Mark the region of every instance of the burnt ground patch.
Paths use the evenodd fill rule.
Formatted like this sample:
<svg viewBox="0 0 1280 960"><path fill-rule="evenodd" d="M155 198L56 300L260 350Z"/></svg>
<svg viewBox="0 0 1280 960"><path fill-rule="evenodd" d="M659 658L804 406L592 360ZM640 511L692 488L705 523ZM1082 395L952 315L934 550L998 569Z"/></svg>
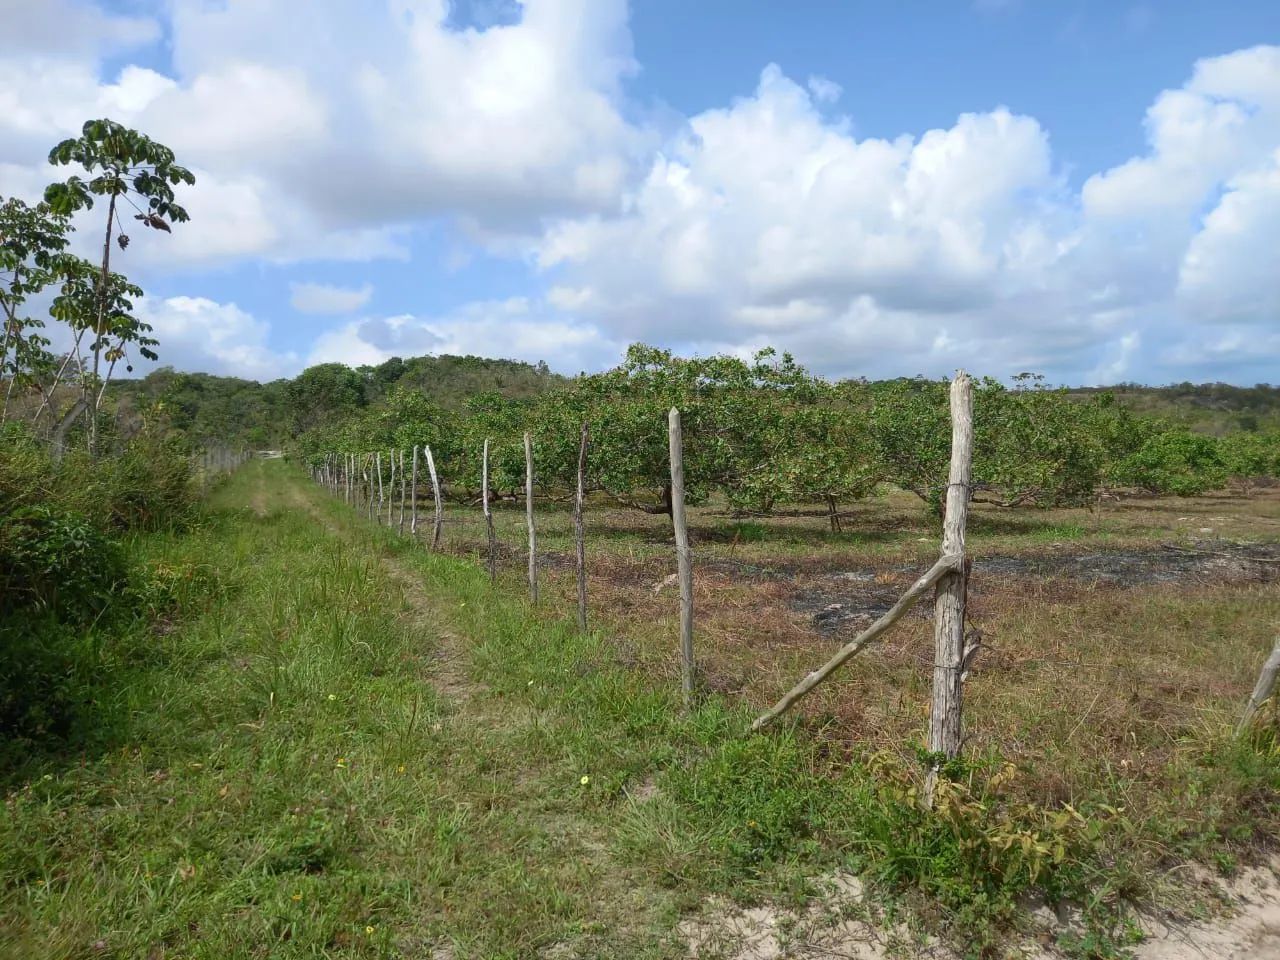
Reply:
<svg viewBox="0 0 1280 960"><path fill-rule="evenodd" d="M1099 550L1026 554L975 555L970 585L971 597L997 591L1002 581L1031 579L1072 583L1085 587L1136 588L1167 583L1255 583L1280 581L1280 544L1240 544L1227 541L1199 541L1190 546L1161 545L1150 549ZM827 634L846 629L862 629L889 610L924 566L898 566L824 572L814 576L791 597L792 612L810 619L815 628ZM918 605L909 615L927 619L932 613L928 603Z"/></svg>

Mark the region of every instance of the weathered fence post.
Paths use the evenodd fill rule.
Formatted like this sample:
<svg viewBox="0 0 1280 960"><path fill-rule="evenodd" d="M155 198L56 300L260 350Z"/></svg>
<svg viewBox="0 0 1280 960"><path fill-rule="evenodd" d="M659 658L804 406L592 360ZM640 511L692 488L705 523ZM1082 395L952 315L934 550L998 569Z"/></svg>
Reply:
<svg viewBox="0 0 1280 960"><path fill-rule="evenodd" d="M575 537L575 557L577 588L577 615L579 631L585 632L587 628L587 588L585 558L584 512L586 459L589 439L589 425L584 422L581 427L580 441L577 465L576 482L573 517Z"/></svg>
<svg viewBox="0 0 1280 960"><path fill-rule="evenodd" d="M377 516L375 507L374 486L374 472L375 454L368 454L368 502L367 506L368 512L368 518L376 522Z"/></svg>
<svg viewBox="0 0 1280 960"><path fill-rule="evenodd" d="M682 451L683 445L680 412L673 406L669 412L669 441L672 517L677 557L677 569L680 593L681 623L680 641L682 692L686 709L692 707L695 675L693 644L693 585L691 557L686 522L683 459Z"/></svg>
<svg viewBox="0 0 1280 960"><path fill-rule="evenodd" d="M962 704L965 652L965 596L966 592L965 533L971 488L971 463L973 439L972 381L962 370L951 383L952 452L945 502L942 555L960 558L961 566L942 577L935 587L935 647L928 748L931 753L953 759L959 754L962 741ZM925 800L931 804L939 767L935 764L926 781Z"/></svg>
<svg viewBox="0 0 1280 960"><path fill-rule="evenodd" d="M390 475L387 489L386 506L386 524L389 528L392 524L396 474L395 451L393 447L389 452L389 458L390 462L389 467Z"/></svg>
<svg viewBox="0 0 1280 960"><path fill-rule="evenodd" d="M1246 732L1252 724L1254 718L1265 702L1270 699L1274 691L1280 671L1280 637L1278 637L1270 654L1263 666L1253 691L1247 703L1236 729L1236 734L1240 735Z"/></svg>
<svg viewBox="0 0 1280 960"><path fill-rule="evenodd" d="M418 455L419 447L415 442L412 453L412 472L410 494L410 536L416 538L417 526L417 505Z"/></svg>
<svg viewBox="0 0 1280 960"><path fill-rule="evenodd" d="M434 521L432 543L432 550L439 550L442 536L443 514L443 508L440 485L430 446L428 444L425 448L425 454L431 483L433 491Z"/></svg>
<svg viewBox="0 0 1280 960"><path fill-rule="evenodd" d="M538 600L536 533L534 515L534 480L532 440L529 432L524 433L524 443L526 466L525 490L526 494L526 514L528 537L528 577L531 602L536 605Z"/></svg>
<svg viewBox="0 0 1280 960"><path fill-rule="evenodd" d="M377 451L375 455L376 472L377 476L378 497L377 508L375 512L375 519L381 524L382 507L384 500L384 492L382 476L382 468L380 451Z"/></svg>
<svg viewBox="0 0 1280 960"><path fill-rule="evenodd" d="M496 538L490 503L489 478L489 458L490 440L486 438L483 445L482 466L482 506L486 527L488 550L488 566L491 583L496 582Z"/></svg>
<svg viewBox="0 0 1280 960"><path fill-rule="evenodd" d="M405 461L404 452L401 448L398 452L400 476L400 497L398 521L398 532L403 536L405 523L406 505L406 494Z"/></svg>

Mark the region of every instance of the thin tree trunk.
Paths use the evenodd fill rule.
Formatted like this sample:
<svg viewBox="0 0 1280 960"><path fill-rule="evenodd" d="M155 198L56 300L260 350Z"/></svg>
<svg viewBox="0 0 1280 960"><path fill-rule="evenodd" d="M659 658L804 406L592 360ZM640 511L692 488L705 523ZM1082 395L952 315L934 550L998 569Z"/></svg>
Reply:
<svg viewBox="0 0 1280 960"><path fill-rule="evenodd" d="M585 632L587 628L587 588L585 554L584 506L586 461L589 439L589 424L583 423L581 427L579 452L578 456L573 518L575 535L575 557L577 588L577 614L579 631Z"/></svg>
<svg viewBox="0 0 1280 960"><path fill-rule="evenodd" d="M93 367L94 381L92 386L86 385L88 395L93 398L89 405L90 422L89 429L88 445L90 456L97 457L98 424L98 395L92 393L97 384L105 322L111 242L117 199L117 195L113 192L110 196L104 240L102 266L99 281L97 311L95 331Z"/></svg>
<svg viewBox="0 0 1280 960"><path fill-rule="evenodd" d="M440 485L431 449L429 445L424 448L433 494L434 520L433 528L432 549L439 550L442 538L443 516L443 506Z"/></svg>
<svg viewBox="0 0 1280 960"><path fill-rule="evenodd" d="M680 412L674 407L669 410L669 442L672 518L677 557L677 567L680 592L681 615L680 643L682 692L685 709L691 708L693 701L695 674L693 643L693 588L692 561L686 522L685 507L682 430Z"/></svg>
<svg viewBox="0 0 1280 960"><path fill-rule="evenodd" d="M831 532L836 533L842 532L842 523L837 508L836 497L828 495L826 498Z"/></svg>
<svg viewBox="0 0 1280 960"><path fill-rule="evenodd" d="M482 506L486 527L488 551L488 567L491 583L496 582L496 537L490 504L489 475L489 458L490 440L486 438L483 445L482 464Z"/></svg>
<svg viewBox="0 0 1280 960"><path fill-rule="evenodd" d="M942 555L961 557L962 565L939 580L935 590L935 648L928 750L949 760L959 756L962 740L963 674L966 654L964 633L966 578L964 566L967 513L971 489L971 464L973 437L972 402L972 383L967 374L959 372L951 384L952 449L944 518ZM926 779L925 802L931 803L939 769L936 763Z"/></svg>
<svg viewBox="0 0 1280 960"><path fill-rule="evenodd" d="M528 537L528 577L531 602L536 605L539 599L537 573L537 551L534 512L534 477L532 441L529 432L524 433L524 443L526 466L525 490L526 496L526 514Z"/></svg>

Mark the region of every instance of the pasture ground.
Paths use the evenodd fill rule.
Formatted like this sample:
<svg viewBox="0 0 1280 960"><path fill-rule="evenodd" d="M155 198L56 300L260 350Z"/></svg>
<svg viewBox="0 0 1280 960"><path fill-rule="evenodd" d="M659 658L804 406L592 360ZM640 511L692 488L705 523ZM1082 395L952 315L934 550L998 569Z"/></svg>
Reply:
<svg viewBox="0 0 1280 960"><path fill-rule="evenodd" d="M85 721L70 738L1 757L0 954L15 957L687 957L691 918L766 900L802 917L830 899L829 880L856 874L874 895L846 908L894 933L885 949L908 957L944 947L966 956L1001 956L1037 935L1068 956L1116 956L1141 939L1132 906L1185 918L1214 912L1215 897L1191 864L1228 874L1267 856L1280 828L1280 757L1273 716L1248 739L1233 741L1229 730L1280 622L1280 495L1110 504L1093 511L978 511L971 529L971 619L986 646L967 687L967 755L935 817L913 803L928 692L930 628L926 615L905 622L766 736L745 735L751 716L823 659L937 555L937 536L923 510L899 494L845 509L844 534L829 533L823 514L738 519L712 506L693 510L702 703L687 717L678 708L672 551L665 518L591 505L591 631L574 629L569 515L564 505L540 508L543 600L535 610L523 599L523 507L503 504L496 512L505 555L497 590L469 558L484 541L478 509L450 506L444 556L374 526L279 462L253 462L218 488L198 529L138 540L134 550L178 598L169 617L86 642ZM1048 931L1035 928L1026 901L1033 894L1063 906L1074 919ZM722 946L702 937L704 957Z"/></svg>

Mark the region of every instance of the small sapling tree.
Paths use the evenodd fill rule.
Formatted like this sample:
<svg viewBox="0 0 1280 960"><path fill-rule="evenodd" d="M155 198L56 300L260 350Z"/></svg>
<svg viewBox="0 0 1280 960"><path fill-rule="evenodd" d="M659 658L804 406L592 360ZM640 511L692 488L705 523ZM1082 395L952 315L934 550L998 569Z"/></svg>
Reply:
<svg viewBox="0 0 1280 960"><path fill-rule="evenodd" d="M134 319L129 311L119 309L124 289L112 277L110 262L113 239L123 251L130 243L118 213L122 202L135 208L134 218L145 227L170 233L172 224L189 221L187 210L175 202L174 187L180 184L194 185L195 177L189 170L177 164L172 149L114 121L103 119L86 121L79 137L61 141L48 155L51 165L78 165L90 176L87 180L76 174L45 189L45 201L56 215L66 216L92 208L96 197L108 197L101 265L94 290L93 306L87 326L92 330L92 370L84 394L90 419L89 450L96 453L98 410L102 394L115 362L125 357L129 344L136 344L144 356L155 359L149 343L144 343L145 325ZM110 365L103 377L103 363Z"/></svg>

